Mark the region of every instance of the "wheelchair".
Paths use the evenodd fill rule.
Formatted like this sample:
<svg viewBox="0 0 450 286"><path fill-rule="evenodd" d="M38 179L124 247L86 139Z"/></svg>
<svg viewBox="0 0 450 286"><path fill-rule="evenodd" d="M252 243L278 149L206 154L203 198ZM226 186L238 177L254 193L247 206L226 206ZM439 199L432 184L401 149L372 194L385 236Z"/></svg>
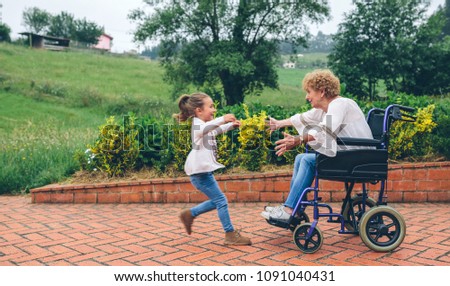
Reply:
<svg viewBox="0 0 450 286"><path fill-rule="evenodd" d="M272 225L291 230L293 234L293 240L296 246L304 253L314 253L320 249L323 243L323 234L317 225L319 218L324 217L328 218L328 222L340 224L339 234L358 234L367 247L378 252L388 252L397 248L402 242L406 233L406 226L405 221L401 214L387 204L386 185L387 185L389 129L394 121L399 120L415 122L414 108L394 104L389 106L385 110L376 108L370 110L367 116L367 121L373 135L373 139L345 138L337 138L337 144L349 146L364 146L369 149L352 149L338 151L336 157L328 157L322 154L316 153L316 162L315 179L312 187L307 188L303 191L297 204L288 220L278 220L270 218L267 222ZM321 202L319 195L319 179L344 182L345 188L345 194L340 213L335 213L330 205ZM376 200L368 196L368 184L376 184L380 181L380 189ZM355 184L362 184L362 192L352 196L352 192ZM308 206L312 206L313 220L312 223L305 211ZM307 196L311 191L313 198L308 201Z"/></svg>

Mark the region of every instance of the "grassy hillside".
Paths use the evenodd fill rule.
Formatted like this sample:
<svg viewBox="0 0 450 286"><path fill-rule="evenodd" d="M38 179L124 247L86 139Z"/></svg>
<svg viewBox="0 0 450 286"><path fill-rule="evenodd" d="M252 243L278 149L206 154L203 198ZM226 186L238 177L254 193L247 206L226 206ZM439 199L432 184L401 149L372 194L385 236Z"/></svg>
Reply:
<svg viewBox="0 0 450 286"><path fill-rule="evenodd" d="M176 111L177 106L170 95L170 86L163 82L163 69L155 62L131 57L75 51L63 52L54 52L32 49L0 43L0 130L0 194L21 191L58 181L74 172L78 168L73 157L75 150L84 150L96 137L97 128L108 116L133 111L139 114L169 115ZM280 90L265 90L261 96L249 96L246 101L297 108L304 103L304 93L300 91L300 83L306 71L279 69Z"/></svg>
<svg viewBox="0 0 450 286"><path fill-rule="evenodd" d="M4 90L12 91L39 100L49 101L62 105L76 107L93 107L97 109L103 109L105 114L123 111L119 108L127 108L145 111L144 107L154 109L150 111L163 112L167 109L172 109L173 102L168 95L170 87L162 81L163 71L156 62L145 61L140 59L81 52L51 52L44 50L38 50L2 44L0 48L0 60L2 64L0 71L0 81Z"/></svg>

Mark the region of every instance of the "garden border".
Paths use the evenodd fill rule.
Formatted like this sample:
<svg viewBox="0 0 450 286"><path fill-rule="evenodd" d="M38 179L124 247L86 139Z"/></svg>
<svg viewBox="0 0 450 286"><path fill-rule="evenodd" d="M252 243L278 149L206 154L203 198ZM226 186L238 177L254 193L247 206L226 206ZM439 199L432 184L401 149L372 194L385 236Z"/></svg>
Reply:
<svg viewBox="0 0 450 286"><path fill-rule="evenodd" d="M173 203L197 203L206 200L206 196L195 189L191 184L188 177L168 179L155 179L105 183L68 185L54 184L38 188L32 189L31 194L32 203ZM387 189L388 202L450 202L450 161L444 162L392 164L389 167ZM246 174L216 175L216 180L230 202L284 202L289 192L289 188L292 172L283 171L254 174ZM320 192L323 201L332 202L342 201L344 194L344 183L338 182L321 180L319 184ZM380 184L374 185L369 185L370 196L376 198ZM355 186L355 190L360 190L360 186Z"/></svg>

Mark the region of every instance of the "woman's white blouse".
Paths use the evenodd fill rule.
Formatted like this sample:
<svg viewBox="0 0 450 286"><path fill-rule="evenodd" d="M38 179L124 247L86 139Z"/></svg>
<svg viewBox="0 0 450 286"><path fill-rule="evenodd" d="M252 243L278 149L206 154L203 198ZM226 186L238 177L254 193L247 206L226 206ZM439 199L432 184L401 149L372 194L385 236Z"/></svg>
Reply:
<svg viewBox="0 0 450 286"><path fill-rule="evenodd" d="M343 137L364 138L373 139L372 133L367 123L364 115L356 102L348 98L339 97L330 102L327 113L320 109L314 108L304 113L295 115L290 118L293 125L300 135L311 135L315 140L307 142L311 147L318 152L331 157L336 156L337 150L341 150L363 148L367 147L337 145L336 137Z"/></svg>
<svg viewBox="0 0 450 286"><path fill-rule="evenodd" d="M205 122L196 117L193 117L191 134L192 142L192 149L189 154L185 163L184 169L187 175L191 175L200 173L211 172L225 166L217 162L216 155L217 147L215 137L218 135L228 131L233 128L233 124L231 122L226 124L223 116L210 121Z"/></svg>

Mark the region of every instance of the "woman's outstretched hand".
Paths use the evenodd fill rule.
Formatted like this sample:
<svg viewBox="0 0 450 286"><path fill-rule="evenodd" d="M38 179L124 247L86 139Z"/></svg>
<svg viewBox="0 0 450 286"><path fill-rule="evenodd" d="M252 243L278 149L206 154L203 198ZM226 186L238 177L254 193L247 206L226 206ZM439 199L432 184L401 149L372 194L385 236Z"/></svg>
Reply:
<svg viewBox="0 0 450 286"><path fill-rule="evenodd" d="M279 140L275 142L276 146L275 148L277 157L278 156L282 156L286 151L290 150L296 146L301 144L301 139L302 138L293 136L285 132L283 132L284 138Z"/></svg>
<svg viewBox="0 0 450 286"><path fill-rule="evenodd" d="M269 127L271 132L277 130L279 128L279 124L278 120L275 119L271 117L268 118L270 119L266 121L266 126L268 126Z"/></svg>

